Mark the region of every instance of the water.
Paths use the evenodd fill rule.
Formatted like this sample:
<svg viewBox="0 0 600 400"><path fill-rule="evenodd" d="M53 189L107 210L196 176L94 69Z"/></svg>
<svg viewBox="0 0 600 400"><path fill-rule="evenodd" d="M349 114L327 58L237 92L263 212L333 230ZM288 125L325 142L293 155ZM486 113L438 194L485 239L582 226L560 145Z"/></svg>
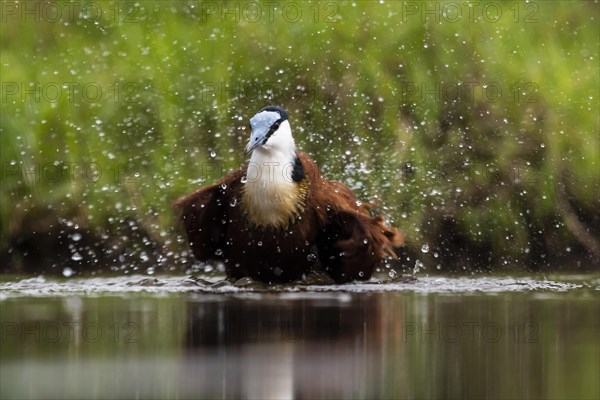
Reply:
<svg viewBox="0 0 600 400"><path fill-rule="evenodd" d="M422 277L416 281L379 284L321 285L284 285L273 288L247 283L238 285L173 276L51 279L47 278L5 278L0 287L1 348L0 396L15 398L224 398L381 398L599 398L600 279L597 274L542 278L522 277Z"/></svg>

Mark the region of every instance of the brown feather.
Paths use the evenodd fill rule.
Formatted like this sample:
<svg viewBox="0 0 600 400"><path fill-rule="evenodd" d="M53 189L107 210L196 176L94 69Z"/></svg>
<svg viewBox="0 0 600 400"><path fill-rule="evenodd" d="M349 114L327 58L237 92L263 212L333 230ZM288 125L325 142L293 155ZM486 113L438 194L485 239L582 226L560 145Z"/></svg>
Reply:
<svg viewBox="0 0 600 400"><path fill-rule="evenodd" d="M249 221L242 199L244 188L243 178L246 171L246 165L228 174L215 184L207 186L177 200L174 205L180 212L180 218L185 228L194 255L202 262L215 260L224 262L228 276L238 278L247 276L266 282L289 282L300 278L312 268L321 268L338 282L369 279L377 266L386 256L396 257L392 249L404 243L403 234L395 228L386 226L382 216L371 217L368 203L360 203L347 186L339 182L327 180L321 176L318 168L312 159L302 152L296 152L304 168L305 178L299 183L304 204L290 211L290 222L287 227L261 227Z"/></svg>

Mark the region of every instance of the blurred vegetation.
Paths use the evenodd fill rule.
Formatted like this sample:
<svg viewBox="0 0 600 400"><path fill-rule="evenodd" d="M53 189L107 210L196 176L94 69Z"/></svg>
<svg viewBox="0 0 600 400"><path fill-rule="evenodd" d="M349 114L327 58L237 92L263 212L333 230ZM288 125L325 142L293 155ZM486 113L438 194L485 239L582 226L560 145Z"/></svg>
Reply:
<svg viewBox="0 0 600 400"><path fill-rule="evenodd" d="M344 181L363 198L379 199L392 224L404 229L408 242L402 253L404 270L450 270L522 267L536 270L550 268L585 269L598 265L600 233L599 66L599 5L595 2L345 2L285 2L275 3L231 2L43 2L2 3L1 47L2 117L0 121L2 178L0 197L2 268L16 271L34 268L93 270L106 266L127 272L159 268L186 270L192 262L174 220L171 204L177 197L215 179L243 162L242 149L248 137L247 120L259 109L271 102L288 108L298 146L316 160L327 177Z"/></svg>

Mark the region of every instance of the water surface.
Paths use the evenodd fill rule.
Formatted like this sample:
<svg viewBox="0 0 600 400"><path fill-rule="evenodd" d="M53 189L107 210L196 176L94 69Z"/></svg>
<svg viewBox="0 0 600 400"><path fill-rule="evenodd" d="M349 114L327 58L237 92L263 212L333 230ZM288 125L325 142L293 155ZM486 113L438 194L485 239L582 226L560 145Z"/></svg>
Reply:
<svg viewBox="0 0 600 400"><path fill-rule="evenodd" d="M544 278L520 277L421 277L417 281L379 284L321 285L285 285L269 288L200 281L181 276L84 278L57 280L41 277L5 278L0 285L1 348L0 391L3 398L103 398L112 397L169 398L313 398L438 397L465 398L599 398L600 311L598 274Z"/></svg>

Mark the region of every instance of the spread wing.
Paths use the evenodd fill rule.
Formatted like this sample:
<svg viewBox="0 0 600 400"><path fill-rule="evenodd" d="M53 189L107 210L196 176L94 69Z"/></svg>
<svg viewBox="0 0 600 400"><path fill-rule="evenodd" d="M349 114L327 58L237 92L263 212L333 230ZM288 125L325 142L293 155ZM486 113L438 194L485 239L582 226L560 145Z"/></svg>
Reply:
<svg viewBox="0 0 600 400"><path fill-rule="evenodd" d="M303 155L302 162L308 165L312 163L314 167L306 168L312 173L311 179L314 183L312 187L311 205L306 205L317 210L320 228L317 240L319 259L324 270L338 282L344 282L369 279L379 263L388 255L397 258L392 248L401 246L404 241L403 235L399 230L385 225L383 217L379 216L371 216L368 203L360 202L348 187L342 183L334 181L329 181L321 177L316 166L307 156Z"/></svg>
<svg viewBox="0 0 600 400"><path fill-rule="evenodd" d="M232 199L231 195L240 184L240 180L244 172L240 169L230 173L214 184L199 189L178 199L173 206L180 211L179 219L185 229L191 249L198 260L204 262L223 259L222 249L226 241L226 229L231 220L228 214L229 203Z"/></svg>

